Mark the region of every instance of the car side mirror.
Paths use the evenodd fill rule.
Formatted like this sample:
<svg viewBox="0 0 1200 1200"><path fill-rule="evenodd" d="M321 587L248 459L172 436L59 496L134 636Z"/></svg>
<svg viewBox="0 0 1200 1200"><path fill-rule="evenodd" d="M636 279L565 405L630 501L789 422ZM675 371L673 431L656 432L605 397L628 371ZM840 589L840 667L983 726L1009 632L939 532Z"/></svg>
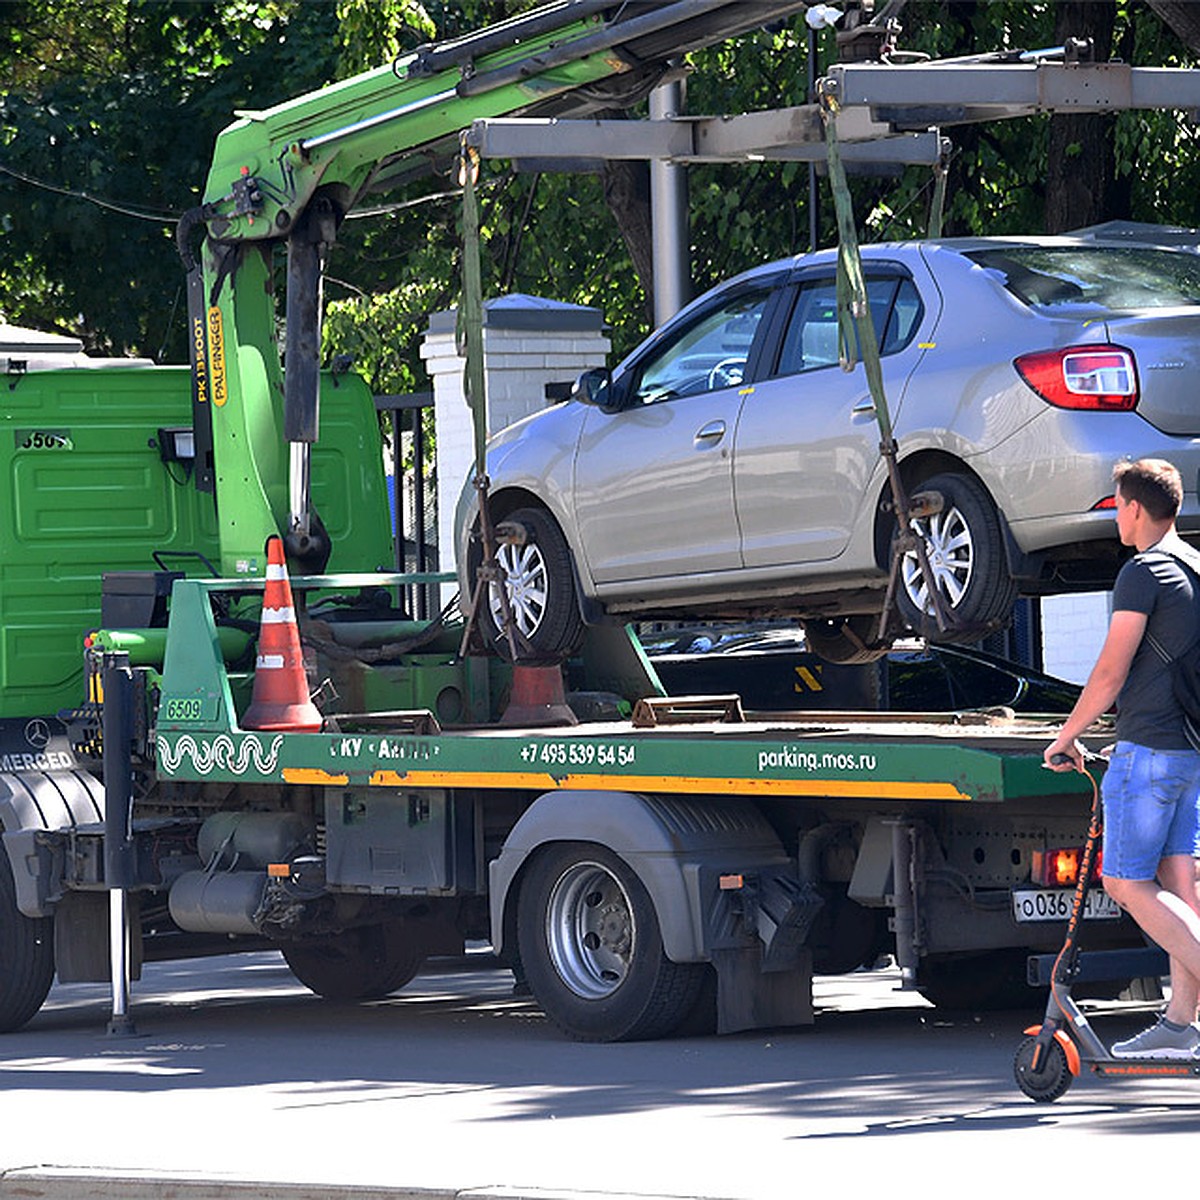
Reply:
<svg viewBox="0 0 1200 1200"><path fill-rule="evenodd" d="M612 373L608 367L589 369L579 375L571 392L571 399L596 406L602 410L610 412L615 411L621 406L613 384Z"/></svg>

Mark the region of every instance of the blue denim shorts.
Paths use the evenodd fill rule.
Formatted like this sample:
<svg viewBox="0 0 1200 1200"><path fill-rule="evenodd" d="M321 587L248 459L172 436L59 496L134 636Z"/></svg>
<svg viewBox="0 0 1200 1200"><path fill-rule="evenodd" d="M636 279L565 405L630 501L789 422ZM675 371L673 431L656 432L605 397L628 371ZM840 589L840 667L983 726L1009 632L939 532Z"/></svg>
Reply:
<svg viewBox="0 0 1200 1200"><path fill-rule="evenodd" d="M1200 849L1200 755L1190 750L1170 751L1156 750L1128 742L1118 742L1102 780L1104 827L1103 850L1103 874L1109 877L1139 881L1155 880L1161 858L1172 856L1195 856Z"/></svg>

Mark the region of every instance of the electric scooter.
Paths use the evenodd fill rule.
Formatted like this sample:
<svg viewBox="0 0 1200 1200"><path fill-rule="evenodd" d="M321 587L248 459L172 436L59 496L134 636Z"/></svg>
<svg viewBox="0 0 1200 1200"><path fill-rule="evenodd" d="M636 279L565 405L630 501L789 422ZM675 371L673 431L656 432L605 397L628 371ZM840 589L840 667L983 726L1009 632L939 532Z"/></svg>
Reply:
<svg viewBox="0 0 1200 1200"><path fill-rule="evenodd" d="M1109 1077L1183 1077L1200 1075L1200 1059L1115 1058L1078 1007L1071 994L1071 987L1079 972L1079 931L1092 881L1093 867L1103 832L1101 801L1097 781L1085 767L1084 772L1093 787L1092 809L1063 946L1053 964L1050 980L1050 991L1043 1023L1025 1031L1027 1035L1015 1054L1013 1069L1016 1084L1029 1099L1046 1104L1061 1097L1086 1065L1094 1075ZM1067 755L1055 755L1054 764L1070 761ZM1096 760L1101 756L1087 754L1085 759Z"/></svg>

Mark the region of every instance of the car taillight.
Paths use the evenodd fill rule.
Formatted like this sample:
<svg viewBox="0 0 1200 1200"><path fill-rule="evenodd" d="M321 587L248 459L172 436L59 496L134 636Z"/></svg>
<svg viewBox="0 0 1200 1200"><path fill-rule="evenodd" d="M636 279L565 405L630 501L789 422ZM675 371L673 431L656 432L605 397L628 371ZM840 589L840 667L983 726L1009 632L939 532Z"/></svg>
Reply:
<svg viewBox="0 0 1200 1200"><path fill-rule="evenodd" d="M1035 352L1014 359L1014 366L1029 385L1047 402L1059 408L1099 411L1132 411L1138 403L1138 384L1135 362L1131 352L1115 346L1079 346Z"/></svg>
<svg viewBox="0 0 1200 1200"><path fill-rule="evenodd" d="M1045 887L1070 887L1077 883L1084 848L1076 846L1033 851L1031 858L1031 880L1034 884ZM1098 848L1093 862L1092 879L1098 880L1102 873L1102 851Z"/></svg>

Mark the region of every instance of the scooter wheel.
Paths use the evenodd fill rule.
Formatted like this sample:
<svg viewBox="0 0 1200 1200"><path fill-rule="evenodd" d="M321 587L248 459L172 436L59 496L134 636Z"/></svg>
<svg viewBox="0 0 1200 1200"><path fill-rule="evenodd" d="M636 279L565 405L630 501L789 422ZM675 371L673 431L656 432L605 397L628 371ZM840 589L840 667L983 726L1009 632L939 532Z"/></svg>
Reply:
<svg viewBox="0 0 1200 1200"><path fill-rule="evenodd" d="M1056 1039L1050 1042L1037 1069L1033 1065L1038 1040L1031 1036L1023 1041L1016 1052L1013 1069L1015 1081L1022 1092L1034 1102L1049 1103L1061 1097L1070 1087L1073 1077L1068 1064L1066 1052Z"/></svg>

